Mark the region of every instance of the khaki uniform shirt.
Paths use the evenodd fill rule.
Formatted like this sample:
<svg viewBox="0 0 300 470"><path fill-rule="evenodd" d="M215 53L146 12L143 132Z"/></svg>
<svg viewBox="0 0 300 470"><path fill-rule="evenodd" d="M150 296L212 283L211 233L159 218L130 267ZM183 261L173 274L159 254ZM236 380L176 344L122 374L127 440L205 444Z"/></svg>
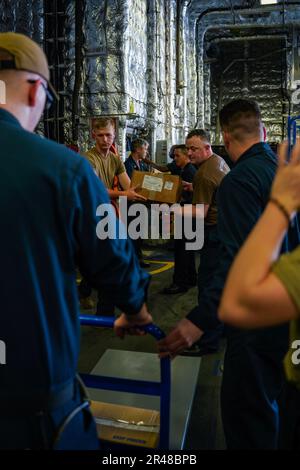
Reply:
<svg viewBox="0 0 300 470"><path fill-rule="evenodd" d="M119 156L111 152L108 153L107 157L104 158L97 150L95 146L93 148L87 151L84 155L88 160L94 169L96 174L102 181L107 189L113 189L114 177L119 175L125 172L125 167Z"/></svg>
<svg viewBox="0 0 300 470"><path fill-rule="evenodd" d="M205 220L205 225L215 225L217 222L217 215L216 192L222 180L230 170L224 159L217 155L214 154L201 164L196 173L193 180L193 204L207 204L209 207Z"/></svg>
<svg viewBox="0 0 300 470"><path fill-rule="evenodd" d="M279 259L273 266L273 272L280 280L285 287L288 293L295 305L299 313L299 318L291 321L290 324L290 348L285 358L284 363L287 379L295 385L300 391L300 364L295 363L293 359L293 354L298 363L299 357L299 352L295 349L291 348L293 341L300 339L300 246L290 253L282 255Z"/></svg>

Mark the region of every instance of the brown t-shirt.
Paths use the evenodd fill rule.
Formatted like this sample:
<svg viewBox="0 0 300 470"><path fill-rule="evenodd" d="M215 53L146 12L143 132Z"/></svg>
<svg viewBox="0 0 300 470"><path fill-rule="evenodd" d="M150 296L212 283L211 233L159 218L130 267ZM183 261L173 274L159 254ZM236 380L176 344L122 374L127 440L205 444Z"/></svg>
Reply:
<svg viewBox="0 0 300 470"><path fill-rule="evenodd" d="M193 180L193 204L201 204L201 203L209 205L209 209L205 218L205 224L209 225L213 225L217 223L217 211L216 196L217 190L222 180L230 170L224 159L217 155L214 154L201 164Z"/></svg>
<svg viewBox="0 0 300 470"><path fill-rule="evenodd" d="M107 157L104 158L97 150L95 146L93 148L87 151L84 155L88 160L92 166L96 174L103 182L107 189L113 189L114 177L119 175L125 172L125 167L119 156L111 152L108 153Z"/></svg>

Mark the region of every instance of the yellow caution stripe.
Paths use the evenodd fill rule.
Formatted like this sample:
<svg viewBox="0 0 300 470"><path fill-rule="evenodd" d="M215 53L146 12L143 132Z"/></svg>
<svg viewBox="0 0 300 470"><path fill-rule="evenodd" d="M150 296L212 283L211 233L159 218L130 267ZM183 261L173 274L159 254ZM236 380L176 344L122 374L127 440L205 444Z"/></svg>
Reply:
<svg viewBox="0 0 300 470"><path fill-rule="evenodd" d="M151 260L147 259L147 262L150 263L155 264L162 265L161 267L152 271L149 271L149 274L153 275L156 274L166 271L173 268L174 266L174 262L168 261L161 261Z"/></svg>

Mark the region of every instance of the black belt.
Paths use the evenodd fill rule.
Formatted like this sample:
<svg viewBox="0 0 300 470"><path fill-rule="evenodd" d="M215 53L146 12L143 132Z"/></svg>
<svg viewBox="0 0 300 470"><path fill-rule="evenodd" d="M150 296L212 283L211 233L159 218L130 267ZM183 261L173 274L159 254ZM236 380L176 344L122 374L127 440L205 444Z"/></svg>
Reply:
<svg viewBox="0 0 300 470"><path fill-rule="evenodd" d="M21 395L11 394L9 395L0 391L0 419L3 417L23 417L44 412L50 412L62 406L74 398L76 381L77 380L73 379L62 387L59 391L51 392L47 394L37 394L33 393L27 396Z"/></svg>

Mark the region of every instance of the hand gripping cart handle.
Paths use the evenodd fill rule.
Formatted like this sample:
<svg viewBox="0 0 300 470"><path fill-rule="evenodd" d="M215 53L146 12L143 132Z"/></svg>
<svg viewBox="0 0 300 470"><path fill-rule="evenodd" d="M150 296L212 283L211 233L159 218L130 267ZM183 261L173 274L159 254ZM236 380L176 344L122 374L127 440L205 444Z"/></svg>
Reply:
<svg viewBox="0 0 300 470"><path fill-rule="evenodd" d="M170 414L170 358L164 358L160 360L160 370L161 380L158 382L110 377L100 375L80 374L85 385L90 388L94 388L148 395L160 397L160 430L159 449L169 449L169 436ZM80 315L80 321L81 325L85 325L98 327L113 328L115 319L114 317L106 317L87 315ZM165 334L160 328L153 324L150 324L144 327L141 327L144 331L152 335L157 340L164 338Z"/></svg>

